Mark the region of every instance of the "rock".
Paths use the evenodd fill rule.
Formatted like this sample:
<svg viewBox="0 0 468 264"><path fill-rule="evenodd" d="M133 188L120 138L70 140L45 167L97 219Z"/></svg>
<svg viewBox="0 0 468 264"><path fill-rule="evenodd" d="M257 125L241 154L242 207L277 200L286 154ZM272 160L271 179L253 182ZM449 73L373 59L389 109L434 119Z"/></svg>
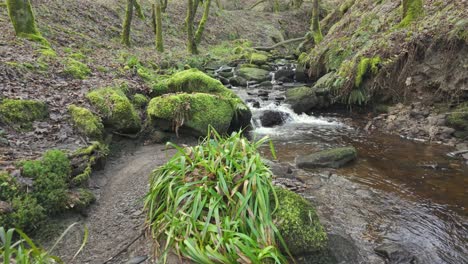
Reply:
<svg viewBox="0 0 468 264"><path fill-rule="evenodd" d="M338 148L326 150L310 154L311 155L301 156L296 159L296 164L298 168L304 168L308 169L324 167L337 168L341 167L349 162L354 160L357 156L357 150L353 147L344 147L342 148Z"/></svg>
<svg viewBox="0 0 468 264"><path fill-rule="evenodd" d="M385 259L387 264L414 264L418 263L418 261L416 257L409 252L402 246L398 244L384 244L374 249L374 250L377 254Z"/></svg>
<svg viewBox="0 0 468 264"><path fill-rule="evenodd" d="M39 120L44 120L48 115L48 109L47 105L43 102L32 100L10 99L4 99L0 101L0 123L8 124L13 127L18 127L22 129L28 130L32 130L32 122Z"/></svg>
<svg viewBox="0 0 468 264"><path fill-rule="evenodd" d="M159 144L168 142L170 139L170 135L162 131L160 131L156 130L151 133L145 143L150 144Z"/></svg>
<svg viewBox="0 0 468 264"><path fill-rule="evenodd" d="M230 84L230 81L226 78L222 76L220 76L218 77L220 81L223 85L227 85Z"/></svg>
<svg viewBox="0 0 468 264"><path fill-rule="evenodd" d="M298 114L311 111L312 109L322 107L318 104L320 102L315 93L315 89L308 87L304 86L301 87L290 89L286 91L286 103L290 104L294 112Z"/></svg>
<svg viewBox="0 0 468 264"><path fill-rule="evenodd" d="M227 66L223 66L222 62L218 61L212 61L208 62L204 67L206 71L207 70L215 71L219 69L221 68L219 67L229 67Z"/></svg>
<svg viewBox="0 0 468 264"><path fill-rule="evenodd" d="M287 119L289 118L289 114L282 112L271 110L266 110L260 118L261 123L263 127L271 127L280 125L284 124Z"/></svg>
<svg viewBox="0 0 468 264"><path fill-rule="evenodd" d="M218 75L225 78L229 78L234 76L234 73L231 71L227 72L219 72Z"/></svg>
<svg viewBox="0 0 468 264"><path fill-rule="evenodd" d="M277 226L279 232L282 236L292 255L302 255L320 252L326 249L327 245L327 236L312 204L297 194L291 191L276 187L275 189L278 199L278 209L273 213L272 217Z"/></svg>
<svg viewBox="0 0 468 264"><path fill-rule="evenodd" d="M294 178L293 174L293 170L294 168L291 164L274 162L269 160L264 159L263 161L270 169L273 175L277 177L284 178Z"/></svg>
<svg viewBox="0 0 468 264"><path fill-rule="evenodd" d="M86 96L90 102L97 110L105 126L109 127L121 133L136 133L140 131L141 127L141 120L133 105L124 93L124 92L117 88L110 87L106 87L91 91Z"/></svg>
<svg viewBox="0 0 468 264"><path fill-rule="evenodd" d="M269 95L269 91L263 90L258 90L257 95L260 97L268 96Z"/></svg>
<svg viewBox="0 0 468 264"><path fill-rule="evenodd" d="M252 64L259 65L259 66L262 65L266 64L268 60L268 56L266 54L262 53L252 53L250 57L250 61Z"/></svg>
<svg viewBox="0 0 468 264"><path fill-rule="evenodd" d="M237 76L230 78L229 81L230 84L237 87L246 87L247 85L247 81L243 78L239 76Z"/></svg>
<svg viewBox="0 0 468 264"><path fill-rule="evenodd" d="M10 203L4 201L0 201L0 215L9 213L13 211L13 209Z"/></svg>
<svg viewBox="0 0 468 264"><path fill-rule="evenodd" d="M103 133L104 127L101 118L92 113L91 111L85 108L76 106L72 104L68 108L74 127L82 134L90 138L97 139L101 139Z"/></svg>
<svg viewBox="0 0 468 264"><path fill-rule="evenodd" d="M275 79L278 80L282 80L282 78L286 80L291 80L287 82L291 82L294 81L295 74L294 70L287 68L283 69L281 69L276 72L275 73Z"/></svg>
<svg viewBox="0 0 468 264"><path fill-rule="evenodd" d="M309 80L307 74L306 75L305 70L303 66L298 65L295 72L295 78L296 82L304 82L304 83L308 81Z"/></svg>
<svg viewBox="0 0 468 264"><path fill-rule="evenodd" d="M266 89L270 89L273 88L273 83L272 85L271 81L263 81L265 82L260 82L262 83L258 84L258 86Z"/></svg>
<svg viewBox="0 0 468 264"><path fill-rule="evenodd" d="M239 76L244 78L248 81L252 81L261 82L266 81L271 79L270 74L267 70L256 68L247 67L243 67L239 69L238 74Z"/></svg>
<svg viewBox="0 0 468 264"><path fill-rule="evenodd" d="M284 83L289 83L294 82L294 80L287 77L280 77L276 79L278 83L279 82Z"/></svg>
<svg viewBox="0 0 468 264"><path fill-rule="evenodd" d="M232 72L234 68L229 66L224 65L219 68L215 70L217 71L215 72L222 73L227 73Z"/></svg>
<svg viewBox="0 0 468 264"><path fill-rule="evenodd" d="M125 263L127 264L139 264L145 262L148 258L148 256L137 256L130 259L130 260Z"/></svg>

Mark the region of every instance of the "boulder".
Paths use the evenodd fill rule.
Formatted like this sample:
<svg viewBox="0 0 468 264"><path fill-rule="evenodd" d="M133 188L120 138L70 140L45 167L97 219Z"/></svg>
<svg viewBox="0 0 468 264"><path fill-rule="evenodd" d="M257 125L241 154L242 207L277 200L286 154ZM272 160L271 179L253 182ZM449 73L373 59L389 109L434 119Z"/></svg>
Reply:
<svg viewBox="0 0 468 264"><path fill-rule="evenodd" d="M278 199L278 209L273 213L272 218L292 255L301 255L317 253L326 249L327 245L327 235L323 227L320 222L315 209L310 202L294 192L281 188L275 187L275 191Z"/></svg>
<svg viewBox="0 0 468 264"><path fill-rule="evenodd" d="M234 74L231 70L230 72L219 72L218 75L225 78L229 78L234 76Z"/></svg>
<svg viewBox="0 0 468 264"><path fill-rule="evenodd" d="M242 77L248 81L263 82L271 79L270 74L267 70L256 68L247 67L243 67L239 69L238 74L241 78Z"/></svg>
<svg viewBox="0 0 468 264"><path fill-rule="evenodd" d="M387 264L417 264L418 262L417 258L405 249L402 245L390 243L391 244L385 244L378 247L373 250L377 253L377 254L385 259Z"/></svg>
<svg viewBox="0 0 468 264"><path fill-rule="evenodd" d="M92 113L91 111L85 108L76 106L72 104L68 108L74 127L82 134L90 138L101 139L103 133L104 127L101 118Z"/></svg>
<svg viewBox="0 0 468 264"><path fill-rule="evenodd" d="M230 78L229 81L230 84L236 87L246 87L247 85L247 81L243 78L239 76L237 76Z"/></svg>
<svg viewBox="0 0 468 264"><path fill-rule="evenodd" d="M332 168L338 168L343 166L349 162L355 160L357 156L357 150L353 147L341 147L343 148L338 148L326 150L310 154L311 155L301 156L296 159L296 164L298 168L310 169L327 167Z"/></svg>
<svg viewBox="0 0 468 264"><path fill-rule="evenodd" d="M260 118L261 123L263 127L271 127L278 126L284 124L289 117L289 114L282 112L271 110L266 110Z"/></svg>
<svg viewBox="0 0 468 264"><path fill-rule="evenodd" d="M11 126L26 130L32 129L32 124L34 121L41 120L45 119L48 115L47 105L43 102L32 100L10 99L4 99L0 101L0 121Z"/></svg>
<svg viewBox="0 0 468 264"><path fill-rule="evenodd" d="M293 88L286 91L286 103L290 104L294 112L299 114L311 111L312 109L320 107L320 101L316 94L316 90L310 87L303 86L301 87Z"/></svg>
<svg viewBox="0 0 468 264"><path fill-rule="evenodd" d="M252 53L250 57L250 63L253 64L261 66L262 65L266 64L268 60L268 56L262 53Z"/></svg>
<svg viewBox="0 0 468 264"><path fill-rule="evenodd" d="M297 82L301 82L305 83L305 82L309 81L308 77L306 73L306 71L303 66L298 65L295 72L295 79Z"/></svg>
<svg viewBox="0 0 468 264"><path fill-rule="evenodd" d="M133 105L124 93L118 88L106 87L91 91L86 97L98 112L103 121L104 125L116 130L117 131L123 133L136 133L140 131L141 127L141 121Z"/></svg>
<svg viewBox="0 0 468 264"><path fill-rule="evenodd" d="M293 69L286 68L278 70L275 74L275 79L278 80L285 82L292 82L294 81L295 73Z"/></svg>

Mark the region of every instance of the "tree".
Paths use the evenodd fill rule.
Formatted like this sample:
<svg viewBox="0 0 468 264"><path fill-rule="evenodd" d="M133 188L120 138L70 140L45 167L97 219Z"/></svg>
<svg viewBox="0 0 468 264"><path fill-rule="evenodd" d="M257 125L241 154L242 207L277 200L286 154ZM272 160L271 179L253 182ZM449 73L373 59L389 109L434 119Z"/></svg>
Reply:
<svg viewBox="0 0 468 264"><path fill-rule="evenodd" d="M161 5L161 9L163 13L165 13L167 8L168 2L168 0L159 0L160 1ZM157 0L155 0L157 1L159 1Z"/></svg>
<svg viewBox="0 0 468 264"><path fill-rule="evenodd" d="M164 51L163 43L162 26L162 13L161 15L162 9L161 2L158 0L156 0L156 4L153 4L152 12L153 14L153 18L152 18L155 35L155 41L156 49L159 53Z"/></svg>
<svg viewBox="0 0 468 264"><path fill-rule="evenodd" d="M8 11L9 16L14 28L15 32L17 36L25 38L42 43L44 45L49 46L49 43L41 35L39 31L36 26L35 19L30 0L7 0L6 3Z"/></svg>
<svg viewBox="0 0 468 264"><path fill-rule="evenodd" d="M123 24L122 39L122 44L127 45L125 46L130 46L130 33L131 25L133 17L133 10L135 9L139 18L143 19L145 17L144 16L140 5L137 0L127 0L126 14L125 17Z"/></svg>
<svg viewBox="0 0 468 264"><path fill-rule="evenodd" d="M319 0L313 0L312 16L311 21L311 26L310 31L314 40L315 44L319 43L323 38L323 37L320 26L320 22L319 13L320 13L319 8Z"/></svg>
<svg viewBox="0 0 468 264"><path fill-rule="evenodd" d="M194 19L200 3L200 0L187 0L188 5L187 6L187 15L185 20L187 35L187 47L188 51L192 54L198 54L198 50L197 45L201 42L201 38L209 15L211 0L206 0L202 1L204 8L203 14L202 18L199 23L196 31L194 31Z"/></svg>

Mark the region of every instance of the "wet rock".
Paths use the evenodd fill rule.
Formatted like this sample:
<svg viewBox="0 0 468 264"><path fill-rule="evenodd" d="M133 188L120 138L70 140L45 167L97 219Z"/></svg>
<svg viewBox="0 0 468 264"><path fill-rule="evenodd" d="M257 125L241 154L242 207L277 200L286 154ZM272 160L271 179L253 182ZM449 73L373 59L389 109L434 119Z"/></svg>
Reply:
<svg viewBox="0 0 468 264"><path fill-rule="evenodd" d="M260 96L262 97L258 97L263 101L268 101L269 99L269 97L267 96Z"/></svg>
<svg viewBox="0 0 468 264"><path fill-rule="evenodd" d="M298 65L295 72L295 78L296 82L304 82L304 83L308 81L309 80L307 74L306 75L305 70L303 66Z"/></svg>
<svg viewBox="0 0 468 264"><path fill-rule="evenodd" d="M252 105L253 108L260 108L260 104L257 100L256 102L253 102Z"/></svg>
<svg viewBox="0 0 468 264"><path fill-rule="evenodd" d="M281 69L276 72L275 75L275 79L280 80L289 80L288 82L294 81L295 72L293 69L285 68L286 69Z"/></svg>
<svg viewBox="0 0 468 264"><path fill-rule="evenodd" d="M269 95L269 91L263 90L258 90L257 95L260 97L267 96Z"/></svg>
<svg viewBox="0 0 468 264"><path fill-rule="evenodd" d="M220 73L224 72L222 73L232 72L234 68L229 66L223 65L225 66L221 66L218 70L217 68L216 72Z"/></svg>
<svg viewBox="0 0 468 264"><path fill-rule="evenodd" d="M324 167L337 168L341 167L357 158L357 150L353 147L344 147L342 148L338 148L327 150L322 151L314 153L304 156L299 156L296 160L296 164L298 168L303 168L308 169Z"/></svg>
<svg viewBox="0 0 468 264"><path fill-rule="evenodd" d="M230 84L237 87L245 87L247 86L247 82L246 79L243 78L239 76L236 76L231 78L230 77L229 82Z"/></svg>
<svg viewBox="0 0 468 264"><path fill-rule="evenodd" d="M243 67L239 69L238 74L239 76L244 78L248 81L252 81L261 82L265 81L270 80L270 75L269 71L263 69L257 68L245 67Z"/></svg>
<svg viewBox="0 0 468 264"><path fill-rule="evenodd" d="M293 171L294 167L291 164L287 163L280 163L264 159L263 161L270 169L273 175L277 177L284 178L293 178Z"/></svg>
<svg viewBox="0 0 468 264"><path fill-rule="evenodd" d="M218 77L222 84L225 85L229 84L230 82L228 79L222 76L220 76Z"/></svg>
<svg viewBox="0 0 468 264"><path fill-rule="evenodd" d="M396 244L384 244L374 249L377 254L385 259L387 264L417 264L418 262L417 258L405 249L402 245Z"/></svg>
<svg viewBox="0 0 468 264"><path fill-rule="evenodd" d="M320 102L315 93L315 89L308 87L305 86L301 87L290 89L286 92L286 103L290 104L293 111L299 114L301 113L308 112L313 109L320 106L319 104Z"/></svg>
<svg viewBox="0 0 468 264"><path fill-rule="evenodd" d="M137 256L130 259L130 260L125 263L127 264L138 264L142 263L148 259L148 256Z"/></svg>
<svg viewBox="0 0 468 264"><path fill-rule="evenodd" d="M272 85L271 81L263 81L265 82L261 82L258 86L262 88L269 89L273 88L273 83Z"/></svg>
<svg viewBox="0 0 468 264"><path fill-rule="evenodd" d="M284 124L289 117L289 114L282 112L270 110L266 110L263 114L260 118L260 119L262 126L267 127L272 127Z"/></svg>

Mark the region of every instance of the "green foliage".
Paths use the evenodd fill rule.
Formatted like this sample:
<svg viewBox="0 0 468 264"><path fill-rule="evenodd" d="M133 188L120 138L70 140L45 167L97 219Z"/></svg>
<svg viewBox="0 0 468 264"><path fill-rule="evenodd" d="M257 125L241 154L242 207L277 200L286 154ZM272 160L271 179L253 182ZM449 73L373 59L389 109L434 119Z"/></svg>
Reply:
<svg viewBox="0 0 468 264"><path fill-rule="evenodd" d="M447 120L448 125L449 125L455 128L468 131L468 103L466 102L461 104L451 111L452 112L448 115Z"/></svg>
<svg viewBox="0 0 468 264"><path fill-rule="evenodd" d="M135 94L132 101L135 106L140 109L144 108L147 104L148 104L149 100L145 95L141 94Z"/></svg>
<svg viewBox="0 0 468 264"><path fill-rule="evenodd" d="M282 236L290 251L294 255L299 255L308 253L321 251L327 247L327 235L322 225L321 225L315 209L310 203L299 195L291 191L276 187L275 189L278 199L278 208L273 215L273 221L277 224L278 230Z"/></svg>
<svg viewBox="0 0 468 264"><path fill-rule="evenodd" d="M380 57L376 57L370 58L362 57L358 65L356 70L355 83L355 87L359 88L361 86L362 82L366 76L370 75L374 75L378 73L379 68L378 67L381 62L381 61Z"/></svg>
<svg viewBox="0 0 468 264"><path fill-rule="evenodd" d="M105 125L107 125L123 133L135 133L139 131L141 127L141 122L138 115L130 101L123 92L119 89L111 87L99 88L101 89L94 90L87 94L87 97L91 104L97 109L103 120Z"/></svg>
<svg viewBox="0 0 468 264"><path fill-rule="evenodd" d="M27 231L32 230L39 226L43 221L46 217L44 209L32 195L28 194L22 196L17 196L11 200L13 212L6 214L0 214L0 226L7 227L15 227L20 228Z"/></svg>
<svg viewBox="0 0 468 264"><path fill-rule="evenodd" d="M76 129L77 129L83 134L88 137L92 138L96 138L98 139L102 138L102 135L104 127L102 123L101 118L95 115L89 110L85 108L74 105L70 105L68 108L70 114L74 125Z"/></svg>
<svg viewBox="0 0 468 264"><path fill-rule="evenodd" d="M6 99L0 102L0 121L11 126L18 127L21 129L32 129L32 122L38 120L42 120L48 116L47 107L45 103L33 100Z"/></svg>
<svg viewBox="0 0 468 264"><path fill-rule="evenodd" d="M197 263L237 263L241 260L251 263L285 263L286 259L280 252L276 243L280 237L271 217L271 213L275 207L277 199L270 200L270 195L275 196L269 169L264 165L257 149L266 139L252 143L235 132L231 137L223 138L211 130L208 137L198 146L184 149L173 145L178 151L167 163L153 172L150 181L150 189L145 201L145 207L148 213L148 225L156 241L164 240L163 251L160 257L165 264L168 251L173 250Z"/></svg>
<svg viewBox="0 0 468 264"><path fill-rule="evenodd" d="M423 0L403 0L403 18L399 25L399 27L406 27L412 23L410 22L412 22L423 15L424 10L423 9Z"/></svg>
<svg viewBox="0 0 468 264"><path fill-rule="evenodd" d="M65 73L77 79L84 79L89 75L91 74L91 69L85 64L73 58L67 58L64 62L64 73Z"/></svg>
<svg viewBox="0 0 468 264"><path fill-rule="evenodd" d="M76 186L81 185L88 181L88 180L91 175L92 171L92 167L97 163L98 159L104 158L109 154L109 150L107 145L98 141L94 141L92 144L86 147L79 149L72 154L72 157L79 157L86 162L86 166L83 172L79 174L72 179L71 183Z"/></svg>
<svg viewBox="0 0 468 264"><path fill-rule="evenodd" d="M0 201L8 201L15 197L18 192L19 188L19 187L15 179L8 174L8 173L0 171Z"/></svg>

